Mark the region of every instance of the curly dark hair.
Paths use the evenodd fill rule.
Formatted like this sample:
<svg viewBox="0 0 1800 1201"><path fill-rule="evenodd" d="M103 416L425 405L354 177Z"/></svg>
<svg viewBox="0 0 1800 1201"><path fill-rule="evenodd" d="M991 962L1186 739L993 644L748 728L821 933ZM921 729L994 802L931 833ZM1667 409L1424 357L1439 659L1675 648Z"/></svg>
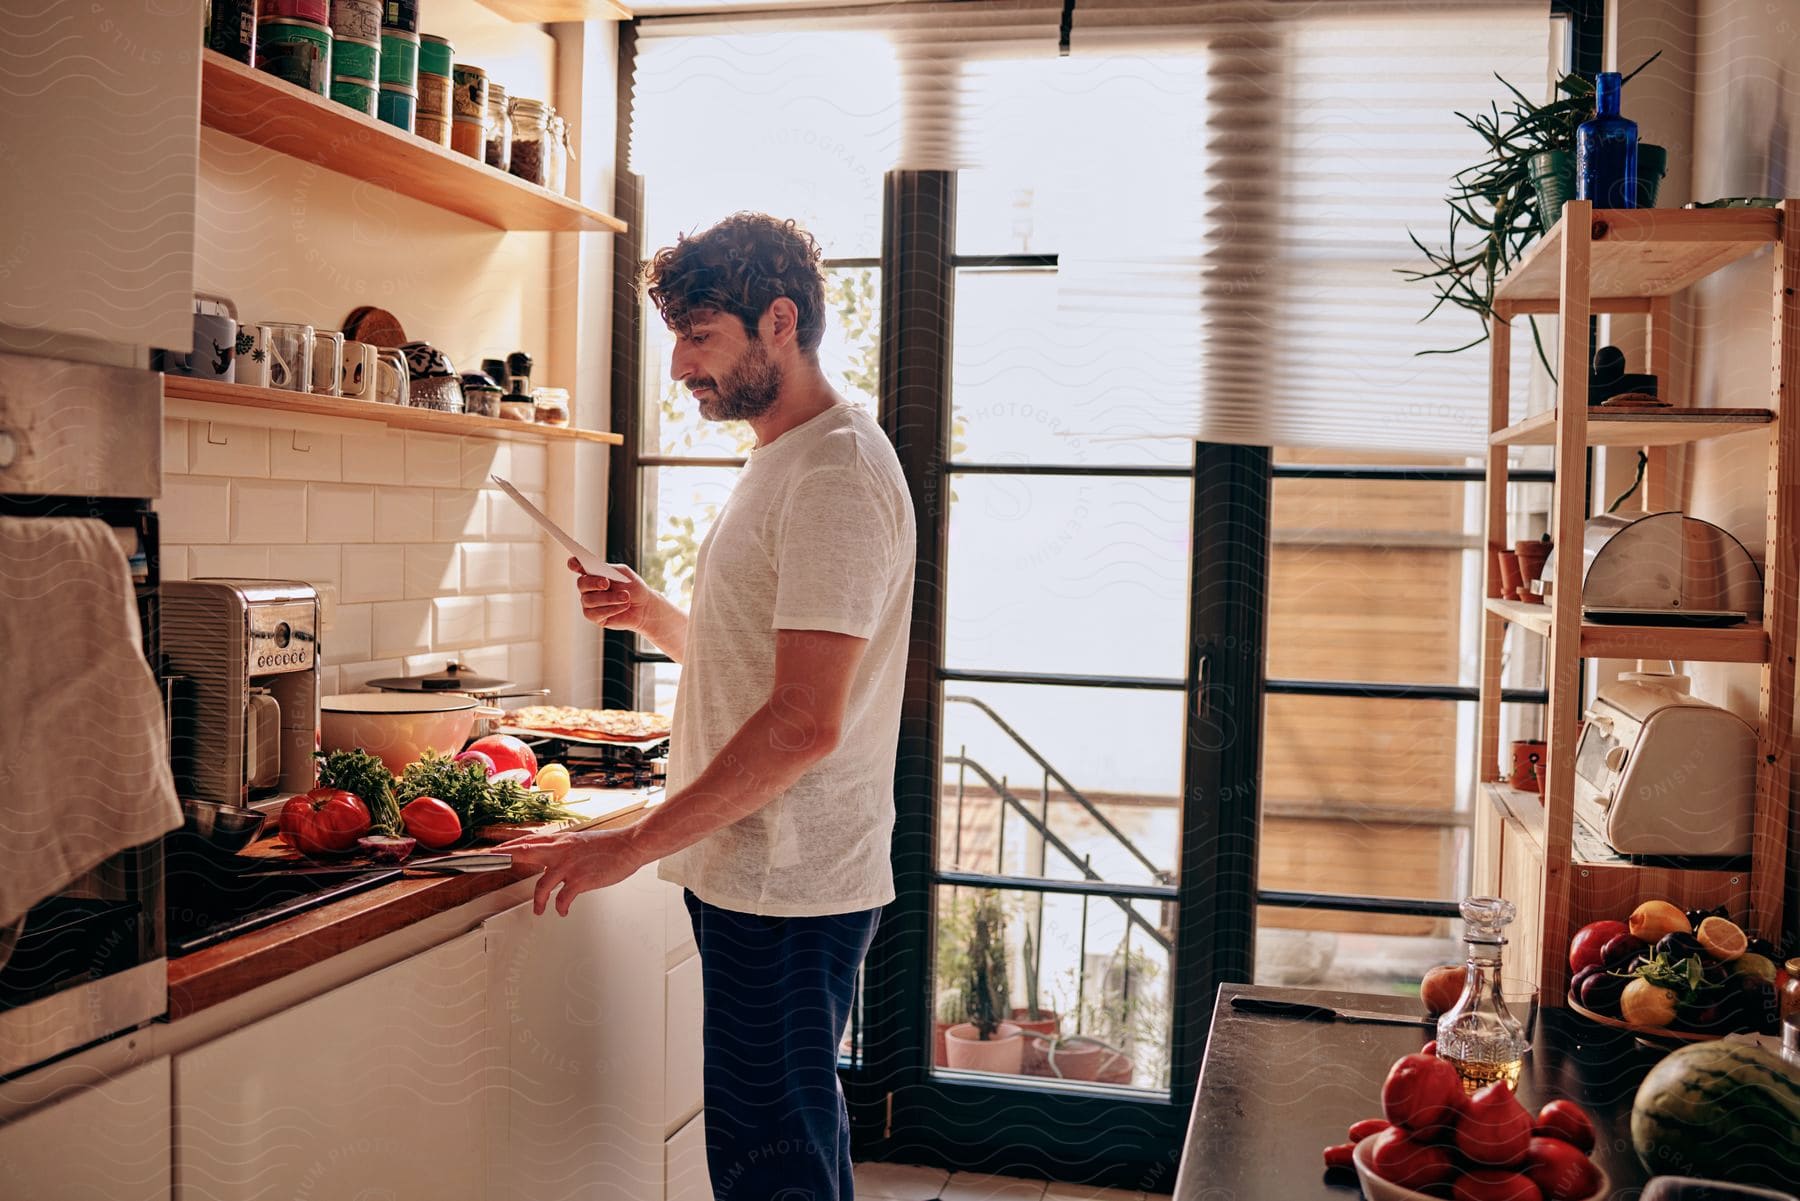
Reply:
<svg viewBox="0 0 1800 1201"><path fill-rule="evenodd" d="M798 309L797 338L803 352L816 352L823 338L825 309L822 252L813 237L791 220L780 220L763 213L738 212L698 234L681 236L675 245L658 250L643 272L649 296L670 328L684 333L698 312L715 311L738 316L750 338L757 338L757 322L776 298L787 297Z"/></svg>

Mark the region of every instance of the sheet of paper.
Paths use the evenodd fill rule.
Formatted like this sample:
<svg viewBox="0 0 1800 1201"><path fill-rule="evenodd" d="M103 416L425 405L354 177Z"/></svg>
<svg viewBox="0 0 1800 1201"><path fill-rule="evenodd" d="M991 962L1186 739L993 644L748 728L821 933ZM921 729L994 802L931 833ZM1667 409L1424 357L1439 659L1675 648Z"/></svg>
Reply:
<svg viewBox="0 0 1800 1201"><path fill-rule="evenodd" d="M606 563L603 555L582 545L522 495L510 482L496 474L491 474L490 479L556 541L575 557L587 574L597 575L619 583L629 583L629 578Z"/></svg>

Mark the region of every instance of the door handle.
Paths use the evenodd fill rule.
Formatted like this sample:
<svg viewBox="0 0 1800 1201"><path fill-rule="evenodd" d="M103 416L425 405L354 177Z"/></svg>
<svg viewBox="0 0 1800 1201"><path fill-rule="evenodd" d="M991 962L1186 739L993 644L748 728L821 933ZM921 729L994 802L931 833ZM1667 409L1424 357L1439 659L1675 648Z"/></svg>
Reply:
<svg viewBox="0 0 1800 1201"><path fill-rule="evenodd" d="M1195 716L1203 719L1211 716L1210 671L1211 650L1209 646L1200 650L1196 660L1195 689Z"/></svg>

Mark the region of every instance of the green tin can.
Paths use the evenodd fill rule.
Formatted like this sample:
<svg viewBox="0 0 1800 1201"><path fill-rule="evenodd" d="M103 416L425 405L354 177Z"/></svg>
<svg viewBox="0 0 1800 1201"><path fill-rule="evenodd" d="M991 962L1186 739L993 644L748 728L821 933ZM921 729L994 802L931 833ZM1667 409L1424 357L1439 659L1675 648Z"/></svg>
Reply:
<svg viewBox="0 0 1800 1201"><path fill-rule="evenodd" d="M295 20L261 20L257 28L256 63L258 68L297 86L322 96L327 95L332 77L332 38L329 28L322 24Z"/></svg>
<svg viewBox="0 0 1800 1201"><path fill-rule="evenodd" d="M453 75L454 45L446 38L438 35L422 34L419 41L418 72L449 78Z"/></svg>
<svg viewBox="0 0 1800 1201"><path fill-rule="evenodd" d="M403 86L410 89L415 87L419 58L419 40L417 36L398 32L391 29L384 29L380 49L380 80L382 84Z"/></svg>
<svg viewBox="0 0 1800 1201"><path fill-rule="evenodd" d="M416 95L413 89L384 83L380 87L377 105L377 115L379 119L408 133L413 133L416 104Z"/></svg>
<svg viewBox="0 0 1800 1201"><path fill-rule="evenodd" d="M378 78L378 68L381 52L380 43L369 43L339 37L334 41L332 66L334 79L354 79L368 83L372 89Z"/></svg>
<svg viewBox="0 0 1800 1201"><path fill-rule="evenodd" d="M369 116L376 116L378 89L372 81L357 77L335 77L331 86L331 98L337 102Z"/></svg>

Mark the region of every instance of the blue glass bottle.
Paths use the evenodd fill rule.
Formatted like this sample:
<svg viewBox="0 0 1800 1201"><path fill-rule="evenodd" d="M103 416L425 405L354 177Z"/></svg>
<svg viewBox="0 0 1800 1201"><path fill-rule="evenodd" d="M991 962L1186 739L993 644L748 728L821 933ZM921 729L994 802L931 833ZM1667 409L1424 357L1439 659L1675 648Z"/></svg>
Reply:
<svg viewBox="0 0 1800 1201"><path fill-rule="evenodd" d="M1596 79L1596 115L1578 128L1576 140L1577 198L1591 200L1596 208L1636 208L1636 189L1638 133L1636 123L1619 115L1622 80L1618 72L1601 72Z"/></svg>

